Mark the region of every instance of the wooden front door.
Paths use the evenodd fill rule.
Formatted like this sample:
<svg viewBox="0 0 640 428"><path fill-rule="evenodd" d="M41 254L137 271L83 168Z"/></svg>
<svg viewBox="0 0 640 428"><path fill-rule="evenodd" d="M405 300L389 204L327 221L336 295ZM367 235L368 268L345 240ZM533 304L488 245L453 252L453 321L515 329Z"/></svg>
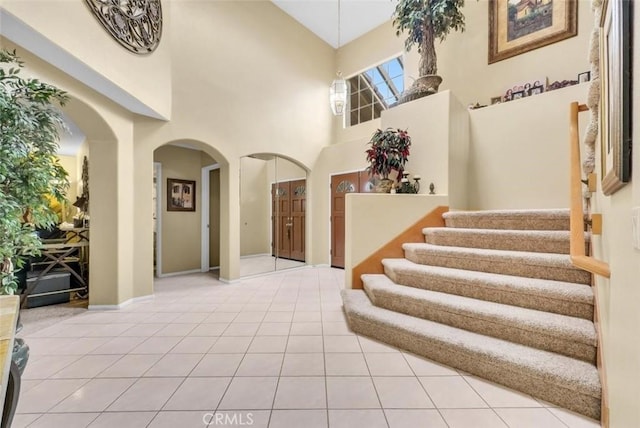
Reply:
<svg viewBox="0 0 640 428"><path fill-rule="evenodd" d="M306 180L294 180L296 181L272 183L272 255L278 257L292 259L300 261L305 261L305 247L306 243L305 236L306 224L305 220L306 206Z"/></svg>
<svg viewBox="0 0 640 428"><path fill-rule="evenodd" d="M305 261L305 231L306 193L306 180L297 180L290 182L290 221L288 222L290 230L290 243L291 247L290 254L290 258L299 261Z"/></svg>

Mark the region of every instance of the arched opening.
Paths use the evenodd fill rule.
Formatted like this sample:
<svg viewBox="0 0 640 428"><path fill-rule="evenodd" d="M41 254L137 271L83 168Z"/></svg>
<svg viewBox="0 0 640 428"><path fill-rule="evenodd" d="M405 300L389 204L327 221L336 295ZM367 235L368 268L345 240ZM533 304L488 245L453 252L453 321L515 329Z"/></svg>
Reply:
<svg viewBox="0 0 640 428"><path fill-rule="evenodd" d="M225 279L229 277L229 249L227 228L223 227L223 218L228 206L228 192L223 186L229 174L229 166L222 154L214 148L201 141L190 139L180 139L165 143L156 147L153 151L154 188L153 195L153 237L154 255L153 259L155 276L160 277L180 274L212 271L213 276Z"/></svg>

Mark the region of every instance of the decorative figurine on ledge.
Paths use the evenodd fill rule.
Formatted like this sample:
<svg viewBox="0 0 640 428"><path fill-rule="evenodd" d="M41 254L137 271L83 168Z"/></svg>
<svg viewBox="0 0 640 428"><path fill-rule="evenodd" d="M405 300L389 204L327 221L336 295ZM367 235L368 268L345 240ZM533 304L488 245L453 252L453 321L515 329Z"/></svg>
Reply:
<svg viewBox="0 0 640 428"><path fill-rule="evenodd" d="M396 193L415 194L419 192L420 188L420 184L419 182L421 178L419 175L414 175L413 180L415 181L412 183L410 182L409 177L409 172L403 171L401 180L399 185L396 190Z"/></svg>

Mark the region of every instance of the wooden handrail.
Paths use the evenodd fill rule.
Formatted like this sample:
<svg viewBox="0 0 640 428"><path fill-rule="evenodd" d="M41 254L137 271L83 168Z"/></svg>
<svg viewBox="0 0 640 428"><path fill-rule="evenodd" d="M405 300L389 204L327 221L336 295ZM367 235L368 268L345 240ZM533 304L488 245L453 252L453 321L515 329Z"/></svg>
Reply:
<svg viewBox="0 0 640 428"><path fill-rule="evenodd" d="M610 277L610 269L608 264L585 254L584 227L584 219L582 189L581 168L578 123L578 113L589 109L586 105L573 102L570 106L570 220L570 256L573 265L589 272L608 278Z"/></svg>

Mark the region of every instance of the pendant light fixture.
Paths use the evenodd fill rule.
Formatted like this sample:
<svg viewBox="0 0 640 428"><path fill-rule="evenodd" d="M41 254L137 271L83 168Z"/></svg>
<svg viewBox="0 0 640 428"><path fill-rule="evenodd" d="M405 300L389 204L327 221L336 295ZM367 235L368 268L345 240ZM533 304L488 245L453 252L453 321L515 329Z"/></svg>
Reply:
<svg viewBox="0 0 640 428"><path fill-rule="evenodd" d="M330 104L333 114L337 116L343 115L346 104L347 96L347 83L342 76L342 74L339 70L337 73L337 77L332 83L330 87ZM340 4L340 0L338 0L338 42L337 47L340 48L340 30L341 18L340 14L341 10Z"/></svg>

